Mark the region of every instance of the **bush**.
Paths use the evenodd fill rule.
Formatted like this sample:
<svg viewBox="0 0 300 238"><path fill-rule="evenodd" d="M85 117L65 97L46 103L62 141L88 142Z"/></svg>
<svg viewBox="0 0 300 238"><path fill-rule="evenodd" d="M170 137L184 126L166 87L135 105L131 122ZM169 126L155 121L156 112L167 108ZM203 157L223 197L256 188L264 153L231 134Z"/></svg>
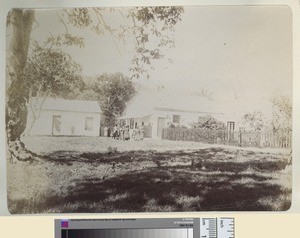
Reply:
<svg viewBox="0 0 300 238"><path fill-rule="evenodd" d="M192 123L192 127L194 128L207 129L211 129L218 130L225 129L226 127L224 122L220 121L213 117L209 115L201 117L198 118L198 122Z"/></svg>

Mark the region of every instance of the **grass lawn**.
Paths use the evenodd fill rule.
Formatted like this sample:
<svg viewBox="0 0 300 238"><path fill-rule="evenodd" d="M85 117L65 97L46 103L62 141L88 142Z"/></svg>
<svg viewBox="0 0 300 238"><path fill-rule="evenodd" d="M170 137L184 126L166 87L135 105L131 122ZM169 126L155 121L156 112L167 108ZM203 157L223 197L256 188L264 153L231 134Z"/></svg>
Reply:
<svg viewBox="0 0 300 238"><path fill-rule="evenodd" d="M289 158L289 150L274 150L229 147L190 142L145 140L140 142L126 141L115 141L109 138L59 137L30 137L22 139L27 147L40 155L44 159L41 163L33 165L22 163L13 164L8 161L8 205L11 213L54 213L77 212L134 212L197 211L246 211L285 210L289 209L291 202L291 166L286 166Z"/></svg>

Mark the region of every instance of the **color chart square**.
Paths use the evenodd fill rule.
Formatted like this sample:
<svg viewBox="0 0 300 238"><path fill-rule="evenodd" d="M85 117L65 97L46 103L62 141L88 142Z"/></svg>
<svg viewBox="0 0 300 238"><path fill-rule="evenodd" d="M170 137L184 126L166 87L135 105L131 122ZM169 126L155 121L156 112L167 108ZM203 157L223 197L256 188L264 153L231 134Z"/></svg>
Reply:
<svg viewBox="0 0 300 238"><path fill-rule="evenodd" d="M64 228L68 228L68 220L62 220L61 223L61 227Z"/></svg>

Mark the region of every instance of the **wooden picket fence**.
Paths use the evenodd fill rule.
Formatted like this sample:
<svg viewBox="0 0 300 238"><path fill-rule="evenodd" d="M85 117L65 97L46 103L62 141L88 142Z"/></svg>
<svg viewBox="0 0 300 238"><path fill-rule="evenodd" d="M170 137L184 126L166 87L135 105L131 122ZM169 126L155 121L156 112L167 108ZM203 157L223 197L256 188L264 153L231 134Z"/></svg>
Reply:
<svg viewBox="0 0 300 238"><path fill-rule="evenodd" d="M184 128L164 128L162 135L162 139L174 140L179 141L193 141L214 144L223 144L239 146L246 147L262 147L285 148L291 148L292 140L291 141L292 136L291 132L287 131L280 131L276 132L266 131L262 132L240 131L234 131L220 130L202 129L196 128L192 129Z"/></svg>

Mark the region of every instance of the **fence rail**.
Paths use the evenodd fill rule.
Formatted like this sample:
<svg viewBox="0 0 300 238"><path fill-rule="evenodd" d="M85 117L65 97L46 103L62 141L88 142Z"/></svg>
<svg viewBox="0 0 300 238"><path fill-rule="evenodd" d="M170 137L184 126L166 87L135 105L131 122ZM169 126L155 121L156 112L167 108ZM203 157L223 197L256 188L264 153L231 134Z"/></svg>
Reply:
<svg viewBox="0 0 300 238"><path fill-rule="evenodd" d="M233 131L221 130L201 129L197 128L193 129L183 128L163 128L162 139L182 141L193 141L206 143L217 144L225 144L246 147L263 147L286 148L291 148L291 139L292 135L291 132L285 131L272 132L272 131L257 132L245 131Z"/></svg>

